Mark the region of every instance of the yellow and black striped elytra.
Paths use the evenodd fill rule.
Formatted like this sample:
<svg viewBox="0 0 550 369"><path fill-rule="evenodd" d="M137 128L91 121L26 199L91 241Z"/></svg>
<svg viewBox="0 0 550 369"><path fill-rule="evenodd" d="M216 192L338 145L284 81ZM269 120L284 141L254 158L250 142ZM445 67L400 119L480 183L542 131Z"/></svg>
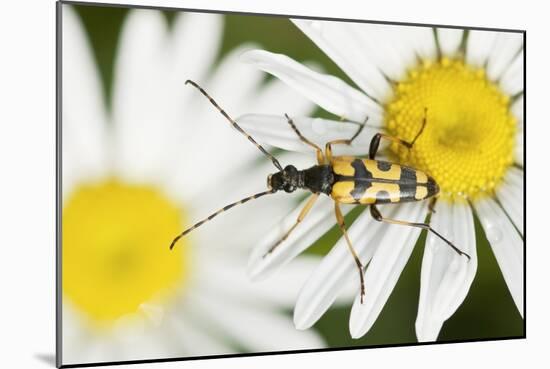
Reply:
<svg viewBox="0 0 550 369"><path fill-rule="evenodd" d="M307 169L299 170L292 165L283 168L275 157L269 153L248 134L195 82L188 80L187 82L199 90L220 112L231 124L273 162L278 171L268 176L267 182L268 190L245 198L224 207L184 231L174 239L170 246L171 250L180 238L225 211L235 206L263 196L281 191L289 193L301 188L312 193L292 226L266 253L265 257L272 253L291 233L307 215L321 193L334 199L335 214L338 225L342 232L359 271L361 287L360 293L362 303L365 292L363 274L364 269L348 236L340 204L355 204L369 206L371 214L375 220L392 224L405 225L425 229L441 239L460 255L463 255L470 259L469 255L463 252L450 241L437 232L426 223L416 223L383 217L376 205L381 204L400 203L430 199L430 210L432 211L439 188L435 180L422 171L395 163L375 159L381 138L395 142L410 150L423 131L426 124L427 109L425 109L423 122L420 130L414 139L410 142L382 133L374 135L370 144L368 158L332 155L332 146L337 144L350 145L361 132L367 122L360 124L357 132L349 139L334 140L327 143L324 151L301 134L290 117L285 114L288 123L300 139L316 151L317 164Z"/></svg>
<svg viewBox="0 0 550 369"><path fill-rule="evenodd" d="M388 162L354 157L335 157L332 162L332 170L334 174L334 182L330 195L337 202L348 204L361 204L365 205L417 201L426 199L436 195L439 191L437 184L431 177L422 172L409 167Z"/></svg>

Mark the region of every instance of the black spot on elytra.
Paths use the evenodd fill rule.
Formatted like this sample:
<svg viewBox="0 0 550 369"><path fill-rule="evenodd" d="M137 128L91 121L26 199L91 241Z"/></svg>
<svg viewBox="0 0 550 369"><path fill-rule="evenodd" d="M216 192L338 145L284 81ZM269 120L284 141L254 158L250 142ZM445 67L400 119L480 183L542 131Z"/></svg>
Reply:
<svg viewBox="0 0 550 369"><path fill-rule="evenodd" d="M401 169L401 173L399 181L400 197L405 201L409 201L415 199L416 189L417 185L417 181L416 170L402 165Z"/></svg>
<svg viewBox="0 0 550 369"><path fill-rule="evenodd" d="M377 203L387 203L391 202L391 200L389 192L384 190L381 190L376 193Z"/></svg>
<svg viewBox="0 0 550 369"><path fill-rule="evenodd" d="M366 168L362 159L356 159L352 161L351 166L355 169L354 176L355 180L354 183L354 189L350 193L354 200L359 201L363 196L367 189L372 186L371 180L373 179L372 174Z"/></svg>
<svg viewBox="0 0 550 369"><path fill-rule="evenodd" d="M389 171L391 168L392 164L388 162L381 161L377 161L377 168L381 171Z"/></svg>

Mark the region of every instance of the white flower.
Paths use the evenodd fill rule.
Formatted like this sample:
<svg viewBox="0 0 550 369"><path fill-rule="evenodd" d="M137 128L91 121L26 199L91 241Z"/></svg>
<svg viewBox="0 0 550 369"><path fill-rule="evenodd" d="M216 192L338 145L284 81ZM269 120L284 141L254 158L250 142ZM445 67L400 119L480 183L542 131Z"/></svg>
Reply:
<svg viewBox="0 0 550 369"><path fill-rule="evenodd" d="M298 332L283 311L294 303L299 284L316 258L303 258L289 267L281 279L261 284L251 284L245 276L246 249L270 227L273 217L281 217L293 203L291 198L266 198L235 209L230 216L220 217L185 239L173 251L169 250L170 242L184 227L233 200L237 200L265 188L266 174L272 171L271 162L254 163L261 155L246 139L237 133L197 90L183 84L188 77L202 83L232 115L247 111L308 114L313 104L291 92L277 79L262 86L263 73L240 63L238 57L242 48L228 54L216 68L212 68L221 40L223 19L220 15L192 14L177 16L170 32L161 13L153 11L131 11L124 22L115 63L112 108L110 112L105 109L99 76L82 26L70 6L63 6L63 105L62 109L63 275L62 364L224 354L240 351L257 352L324 347L323 340L314 332Z"/></svg>
<svg viewBox="0 0 550 369"><path fill-rule="evenodd" d="M514 33L341 22L293 20L295 24L343 70L361 90L355 88L336 77L316 72L283 55L256 50L243 54L244 60L275 76L331 113L354 122L363 122L367 116L370 125L409 141L419 132L424 114L424 108L428 108L426 128L410 152L394 144L390 145L389 158L429 172L441 187L441 197L429 223L473 258L469 262L432 234L428 233L422 265L420 298L416 326L419 341L435 341L443 324L455 311L465 298L476 273L477 262L473 212L479 217L519 313L523 316L523 51L523 34ZM377 223L367 211L360 215L349 229L350 238L363 264L368 266L365 273L366 298L362 305L358 295L351 310L350 329L352 337L357 338L367 333L379 315L409 258L420 233L418 228ZM319 319L351 281L359 293L359 278L344 239L341 238L312 274L300 292L294 312L295 325L300 329L309 328ZM335 224L332 200L326 197L318 202L309 215L290 237L268 257L263 257L266 251L295 220L298 208L284 220L282 229L270 233L251 257L248 270L253 278L265 277L300 253ZM246 115L239 119L240 124L265 142L285 149L313 153L312 148L299 140L282 116ZM349 138L355 130L350 123L340 123L317 119L293 117L298 127L307 138L320 145L333 138ZM427 216L426 202L379 206L384 217L421 223ZM374 129L363 130L351 148L340 147L338 153L366 154Z"/></svg>

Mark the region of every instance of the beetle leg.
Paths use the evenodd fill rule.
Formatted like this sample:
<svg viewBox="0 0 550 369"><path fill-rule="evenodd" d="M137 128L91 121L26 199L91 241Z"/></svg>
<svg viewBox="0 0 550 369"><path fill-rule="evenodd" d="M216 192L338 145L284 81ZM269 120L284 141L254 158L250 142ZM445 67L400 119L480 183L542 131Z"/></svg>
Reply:
<svg viewBox="0 0 550 369"><path fill-rule="evenodd" d="M435 213L436 213L435 206L437 201L437 197L432 197L429 202L428 206L429 212L430 214Z"/></svg>
<svg viewBox="0 0 550 369"><path fill-rule="evenodd" d="M365 293L364 274L364 268L348 236L345 225L344 218L338 203L335 201L335 213L338 224L345 238L348 247L354 259L358 269L360 277L360 299L362 305Z"/></svg>
<svg viewBox="0 0 550 369"><path fill-rule="evenodd" d="M358 129L353 136L349 139L344 139L334 140L327 143L326 142L325 151L325 155L327 162L325 163L330 164L332 160L332 145L339 144L351 145L357 136L358 137L361 132L365 126L367 121L368 121L368 116L363 123L364 124L360 124Z"/></svg>
<svg viewBox="0 0 550 369"><path fill-rule="evenodd" d="M282 238L277 241L263 256L265 258L267 255L272 253L282 242L286 240L291 233L297 226L307 215L317 199L318 199L319 193L313 193L309 198L304 207L301 211L294 225L284 234Z"/></svg>
<svg viewBox="0 0 550 369"><path fill-rule="evenodd" d="M419 228L424 229L434 234L446 243L456 252L460 255L466 256L469 260L471 259L470 255L462 251L458 248L451 242L444 237L432 228L429 224L425 223L417 223L386 218L383 217L375 205L370 205L370 210L371 214L375 220L392 224L405 225Z"/></svg>
<svg viewBox="0 0 550 369"><path fill-rule="evenodd" d="M421 128L417 134L411 142L409 142L393 136L381 133L378 133L374 135L371 141L369 149L369 159L374 160L379 147L380 139L383 138L397 143L404 146L409 150L411 149L418 138L423 132L424 129L427 122L427 109L425 106L424 111L424 115Z"/></svg>
<svg viewBox="0 0 550 369"><path fill-rule="evenodd" d="M304 136L301 133L296 126L291 118L285 112L285 116L287 119L287 121L295 132L299 137L301 141L312 147L316 150L316 154L318 163L320 165L324 164L325 159L322 151L320 147L314 143L310 141Z"/></svg>

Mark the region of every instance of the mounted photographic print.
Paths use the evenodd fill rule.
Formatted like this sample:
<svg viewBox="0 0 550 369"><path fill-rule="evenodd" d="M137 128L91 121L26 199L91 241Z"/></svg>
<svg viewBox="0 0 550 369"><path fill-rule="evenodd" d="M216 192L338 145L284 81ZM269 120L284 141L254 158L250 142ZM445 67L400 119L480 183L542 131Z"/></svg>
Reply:
<svg viewBox="0 0 550 369"><path fill-rule="evenodd" d="M524 240L524 117L525 31L492 30L416 24L392 24L378 20L317 19L290 15L262 15L216 11L74 3L58 2L58 166L57 365L65 367L109 363L199 359L445 342L458 342L525 337Z"/></svg>

